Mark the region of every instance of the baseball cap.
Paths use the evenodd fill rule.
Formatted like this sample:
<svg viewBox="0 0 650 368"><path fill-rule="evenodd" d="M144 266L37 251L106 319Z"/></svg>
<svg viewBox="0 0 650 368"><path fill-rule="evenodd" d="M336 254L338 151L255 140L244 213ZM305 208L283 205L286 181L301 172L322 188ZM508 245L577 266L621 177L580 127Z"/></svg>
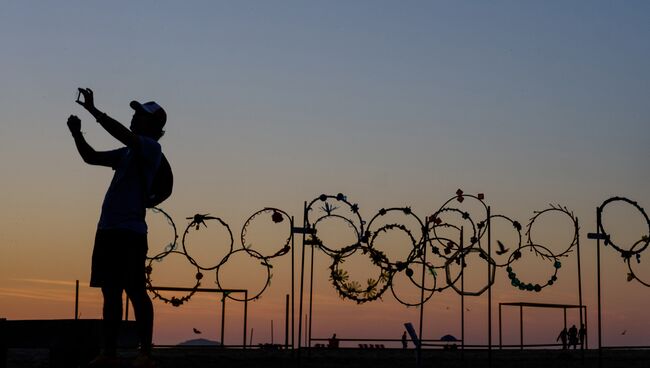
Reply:
<svg viewBox="0 0 650 368"><path fill-rule="evenodd" d="M130 107L137 111L147 113L153 116L156 122L159 123L161 128L165 125L167 116L165 110L157 103L153 101L150 101L143 104L137 101L130 101Z"/></svg>

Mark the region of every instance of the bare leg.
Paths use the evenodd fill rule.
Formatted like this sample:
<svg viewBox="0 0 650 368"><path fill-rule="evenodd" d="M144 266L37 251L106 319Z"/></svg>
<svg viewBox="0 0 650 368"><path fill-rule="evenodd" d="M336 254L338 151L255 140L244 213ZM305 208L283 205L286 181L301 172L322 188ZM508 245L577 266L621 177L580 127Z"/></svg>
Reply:
<svg viewBox="0 0 650 368"><path fill-rule="evenodd" d="M141 347L141 352L148 355L150 354L152 345L153 321L153 305L143 285L140 287L131 287L126 290L127 294L133 305Z"/></svg>
<svg viewBox="0 0 650 368"><path fill-rule="evenodd" d="M107 356L115 356L117 349L117 342L119 326L122 316L122 291L120 288L110 287L102 287L102 292L104 300L103 309L103 326L104 354Z"/></svg>

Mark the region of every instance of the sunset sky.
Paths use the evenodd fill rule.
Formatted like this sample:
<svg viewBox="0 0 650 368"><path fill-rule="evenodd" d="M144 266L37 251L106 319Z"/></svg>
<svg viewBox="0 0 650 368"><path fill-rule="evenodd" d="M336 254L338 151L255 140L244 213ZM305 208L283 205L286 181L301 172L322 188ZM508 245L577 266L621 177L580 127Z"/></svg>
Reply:
<svg viewBox="0 0 650 368"><path fill-rule="evenodd" d="M266 207L280 208L301 224L303 205L322 194L344 193L368 222L382 208L409 206L423 221L462 188L468 194L483 193L494 214L502 214L523 224L550 204L565 206L579 219L584 301L588 309L589 343L596 344L596 243L585 235L596 230L596 207L612 196L628 197L649 209L650 105L650 3L645 1L370 1L111 1L3 2L0 8L0 168L0 319L74 318L74 280L81 280L81 318L97 318L101 315L100 292L89 288L90 255L101 203L113 172L82 163L65 123L70 113L80 116L87 141L100 150L119 146L75 101L77 87L92 87L98 108L128 125L132 112L128 102L155 100L167 110L168 123L161 143L175 173L174 195L161 206L171 215L181 236L193 214L206 213L222 218L232 229L235 249L241 248L241 229L251 215ZM316 252L313 336L400 338L405 321L417 322L419 310L401 306L388 291L382 300L361 306L339 298L328 280L330 260L323 252ZM627 267L610 246L602 251L604 344L650 345L650 289L636 282L626 282ZM156 302L155 343L170 344L196 337L192 327L205 331L200 337L219 339L220 307L217 295L198 295L180 309ZM254 344L271 341L270 324L274 322L274 342L284 341L284 295L290 292L290 257L274 260L272 284L248 309ZM557 283L538 294L513 289L503 268L497 271L492 304L496 324L498 302L527 301L577 304L576 251L563 259ZM437 338L448 333L460 336L460 298L451 289L433 296L425 308L425 338ZM650 231L640 211L616 202L603 214L608 231L627 248ZM561 311L531 311L526 320L527 342L553 342L562 325ZM538 241L552 250L564 249L571 239L569 217L542 218L535 229ZM487 296L466 298L466 343L486 343ZM234 258L224 279L234 287L258 289L266 276L258 261ZM154 266L160 281L173 286L193 286L195 270L184 259L171 257ZM223 228L212 221L191 248L208 262L225 254ZM150 249L160 251L172 238L162 215L150 213ZM228 301L226 343L241 343L241 303ZM276 225L261 217L257 238L281 239L288 222ZM553 269L530 255L524 274L544 281ZM518 312L510 311L505 321L506 343L518 343ZM633 266L636 274L650 284L647 250ZM329 223L330 237L344 242L350 228ZM361 281L376 275L376 269L348 264ZM215 287L215 272L205 272L204 287ZM508 239L508 235L494 229L493 239ZM569 314L569 324L578 323L576 314Z"/></svg>

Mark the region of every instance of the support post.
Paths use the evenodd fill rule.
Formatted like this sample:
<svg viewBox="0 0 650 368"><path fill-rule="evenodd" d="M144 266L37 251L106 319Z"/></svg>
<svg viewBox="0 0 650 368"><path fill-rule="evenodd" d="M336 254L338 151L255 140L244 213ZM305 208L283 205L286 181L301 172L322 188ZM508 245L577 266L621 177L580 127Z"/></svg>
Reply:
<svg viewBox="0 0 650 368"><path fill-rule="evenodd" d="M74 319L77 320L78 320L79 314L79 280L76 280L75 295L75 310Z"/></svg>
<svg viewBox="0 0 650 368"><path fill-rule="evenodd" d="M244 311L244 324L243 343L243 349L246 349L246 342L247 322L248 302L248 290L245 291ZM251 333L251 342L252 340L252 331Z"/></svg>
<svg viewBox="0 0 650 368"><path fill-rule="evenodd" d="M464 271L465 271L463 266L465 262L464 259L464 227L461 227L460 238L460 252L461 260L460 258L461 286L461 355L464 360L465 333L465 322L464 291Z"/></svg>
<svg viewBox="0 0 650 368"><path fill-rule="evenodd" d="M288 349L289 345L289 294L286 295L285 304L285 349Z"/></svg>
<svg viewBox="0 0 650 368"><path fill-rule="evenodd" d="M423 234L423 241L422 248L423 246L422 263L423 261L422 267L421 288L419 318L419 336L421 340L424 339L423 334L423 326L424 304L424 290L425 286L426 264L426 258L428 239L428 217L426 218Z"/></svg>
<svg viewBox="0 0 650 368"><path fill-rule="evenodd" d="M291 344L292 350L295 346L294 340L295 334L295 254L295 235L292 230L291 239ZM292 215L291 220L291 225L293 229L294 223L294 218Z"/></svg>
<svg viewBox="0 0 650 368"><path fill-rule="evenodd" d="M490 284L491 280L491 260L492 262L491 253L491 224L490 220L491 214L491 208L492 207L488 206L487 210L488 252L487 260L488 270L487 277L488 275L488 331L488 366L491 367L492 365L492 304L492 288L493 284Z"/></svg>
<svg viewBox="0 0 650 368"><path fill-rule="evenodd" d="M499 348L501 351L502 347L502 306L500 302L499 307Z"/></svg>
<svg viewBox="0 0 650 368"><path fill-rule="evenodd" d="M225 308L226 294L222 292L222 301L221 299L222 304L221 317L221 322L220 337L222 346L226 345L225 344L224 341L225 321Z"/></svg>
<svg viewBox="0 0 650 368"><path fill-rule="evenodd" d="M601 237L605 234L600 234L601 225L602 217L601 219L601 210L600 206L597 210L597 234L602 236L597 236L597 292L598 324L598 367L602 366L602 310L601 287L601 260L600 255L601 241Z"/></svg>
<svg viewBox="0 0 650 368"><path fill-rule="evenodd" d="M302 342L302 329L303 323L302 323L304 291L304 273L305 251L305 237L306 235L303 231L302 236L302 245L300 277L299 305L299 313L298 336L298 349L300 355L300 351ZM303 210L303 229L306 225L307 221L307 203L305 200Z"/></svg>
<svg viewBox="0 0 650 368"><path fill-rule="evenodd" d="M523 307L524 306L520 305L520 350L524 351L523 350Z"/></svg>
<svg viewBox="0 0 650 368"><path fill-rule="evenodd" d="M308 337L308 342L307 346L311 352L312 340L312 330L313 308L313 293L314 271L314 244L311 245L310 266L310 277L309 300L309 312L308 329L307 333Z"/></svg>

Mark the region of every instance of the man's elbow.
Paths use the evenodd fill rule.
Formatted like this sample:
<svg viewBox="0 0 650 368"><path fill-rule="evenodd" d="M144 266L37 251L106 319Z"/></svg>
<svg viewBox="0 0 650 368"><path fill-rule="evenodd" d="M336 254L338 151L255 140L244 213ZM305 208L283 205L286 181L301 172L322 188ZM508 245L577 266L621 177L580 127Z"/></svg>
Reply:
<svg viewBox="0 0 650 368"><path fill-rule="evenodd" d="M99 163L99 156L91 153L87 153L81 155L83 161L88 164L93 165L98 165Z"/></svg>

